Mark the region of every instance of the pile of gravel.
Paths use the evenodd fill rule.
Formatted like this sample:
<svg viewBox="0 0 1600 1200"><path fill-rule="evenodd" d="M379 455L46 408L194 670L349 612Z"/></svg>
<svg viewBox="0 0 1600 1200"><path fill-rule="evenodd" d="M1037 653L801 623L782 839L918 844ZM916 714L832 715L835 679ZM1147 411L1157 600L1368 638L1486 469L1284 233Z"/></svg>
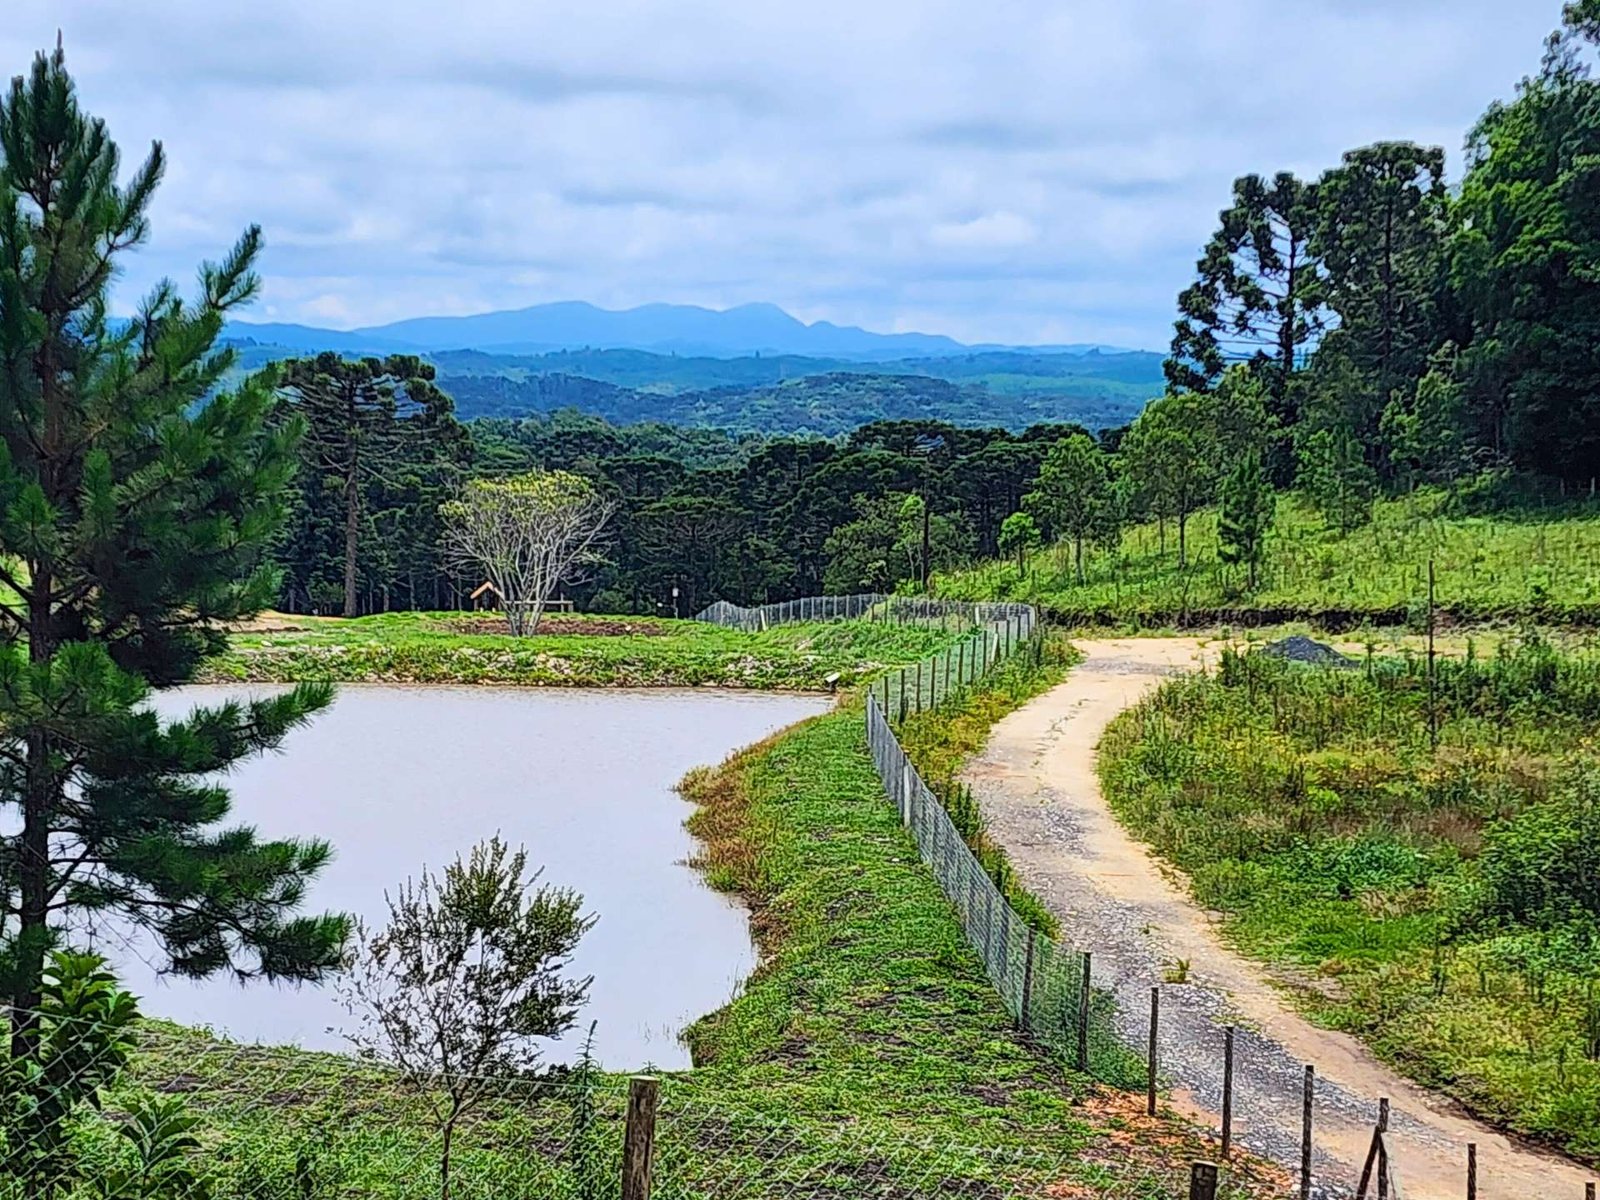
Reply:
<svg viewBox="0 0 1600 1200"><path fill-rule="evenodd" d="M1293 635L1278 641L1266 644L1259 652L1290 661L1343 669L1356 668L1359 664L1339 652L1333 647L1303 635Z"/></svg>

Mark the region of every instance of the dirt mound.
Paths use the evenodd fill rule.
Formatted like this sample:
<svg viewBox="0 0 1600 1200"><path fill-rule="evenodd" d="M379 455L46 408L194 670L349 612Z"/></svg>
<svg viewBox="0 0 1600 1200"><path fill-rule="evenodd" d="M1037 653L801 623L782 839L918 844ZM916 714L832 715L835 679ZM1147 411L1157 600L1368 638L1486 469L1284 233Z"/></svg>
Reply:
<svg viewBox="0 0 1600 1200"><path fill-rule="evenodd" d="M563 616L548 616L541 619L535 636L581 635L588 636L662 636L669 631L659 623L648 619L603 618ZM510 635L505 618L486 615L467 617L440 623L440 627L453 632L469 634Z"/></svg>
<svg viewBox="0 0 1600 1200"><path fill-rule="evenodd" d="M1261 647L1260 653L1290 661L1346 669L1355 668L1358 664L1331 646L1303 635L1293 635Z"/></svg>

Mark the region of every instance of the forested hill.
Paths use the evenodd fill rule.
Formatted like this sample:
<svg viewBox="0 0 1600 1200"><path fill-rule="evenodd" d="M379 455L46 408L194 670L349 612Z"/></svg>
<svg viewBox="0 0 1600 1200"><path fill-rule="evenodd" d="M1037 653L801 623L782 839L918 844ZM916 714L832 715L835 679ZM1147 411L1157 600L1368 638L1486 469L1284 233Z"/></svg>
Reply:
<svg viewBox="0 0 1600 1200"><path fill-rule="evenodd" d="M441 386L454 397L459 418L530 416L572 408L617 424L657 422L770 434L841 434L873 421L889 419L931 420L966 426L1002 427L1018 431L1042 422L1068 422L1096 430L1127 424L1163 386L1161 355L1144 352L1057 352L1002 350L864 364L841 359L786 355L731 358L689 357L626 349L581 349L528 356L460 349L430 354ZM243 369L251 369L297 354L285 346L235 339Z"/></svg>
<svg viewBox="0 0 1600 1200"><path fill-rule="evenodd" d="M460 418L525 416L573 408L621 425L644 421L772 434L838 435L877 420L930 420L968 426L1001 427L1018 431L1043 422L1071 422L1098 430L1131 421L1153 390L1106 380L1073 380L1058 390L998 392L981 383L958 383L926 376L836 373L753 387L733 386L677 393L648 392L565 374L540 375L520 380L499 376L441 376L442 385L454 396Z"/></svg>

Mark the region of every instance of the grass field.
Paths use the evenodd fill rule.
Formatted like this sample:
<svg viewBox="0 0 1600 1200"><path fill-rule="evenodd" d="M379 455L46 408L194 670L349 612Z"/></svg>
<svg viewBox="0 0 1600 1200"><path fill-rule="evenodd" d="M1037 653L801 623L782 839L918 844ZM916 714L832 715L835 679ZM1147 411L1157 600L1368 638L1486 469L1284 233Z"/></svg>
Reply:
<svg viewBox="0 0 1600 1200"><path fill-rule="evenodd" d="M665 1078L656 1156L657 1196L677 1198L921 1197L1179 1197L1187 1194L1187 1163L1214 1149L1180 1119L1143 1117L1142 1098L1099 1088L1069 1072L1018 1034L937 885L884 796L864 742L862 707L854 702L690 776L685 785L709 878L749 904L763 962L737 997L688 1031L697 1069ZM373 1067L342 1056L232 1045L195 1030L155 1028L134 1074L139 1088L187 1096L217 1167L216 1194L259 1200L382 1194L408 1200L436 1194L435 1150L421 1098ZM522 1195L592 1200L614 1194L626 1080L568 1075L548 1082L508 1081L458 1140L456 1200ZM989 722L1060 676L1068 660L1054 652L1035 666L1019 661L938 717L923 716L908 736L926 770L950 775L986 735ZM1220 1193L1231 1198L1282 1193L1280 1174L1242 1161Z"/></svg>
<svg viewBox="0 0 1600 1200"><path fill-rule="evenodd" d="M1379 657L1348 671L1313 668L1256 655L1226 655L1217 674L1176 680L1113 723L1101 746L1101 771L1109 803L1129 828L1187 873L1197 901L1224 914L1228 933L1245 951L1277 964L1306 1009L1324 1023L1362 1036L1386 1060L1494 1121L1600 1163L1600 654L1559 652L1538 640L1505 643L1493 657L1441 660L1431 701L1425 665L1415 657Z"/></svg>
<svg viewBox="0 0 1600 1200"><path fill-rule="evenodd" d="M1281 496L1258 589L1247 593L1243 570L1218 561L1215 510L1202 511L1188 521L1188 567L1178 567L1176 529L1168 522L1164 540L1157 524L1128 528L1115 549L1100 548L1086 554L1085 583L1078 584L1068 545L1057 545L1034 554L1021 574L1015 560L992 562L937 578L937 593L953 598L1021 600L1038 603L1054 616L1071 622L1166 624L1309 619L1344 628L1421 622L1426 607L1428 563L1434 562L1440 610L1460 620L1533 619L1554 623L1600 624L1600 507L1592 503L1541 513L1493 516L1457 516L1445 493L1423 492L1376 505L1373 523L1346 536L1328 529L1298 496Z"/></svg>
<svg viewBox="0 0 1600 1200"><path fill-rule="evenodd" d="M853 622L784 626L750 634L695 621L564 616L531 638L510 638L495 614L443 613L393 613L353 619L272 616L232 636L229 653L207 665L209 681L292 682L307 680L431 684L452 683L559 686L716 686L781 690L827 691L836 684L845 688L888 667L916 660L955 638L937 627Z"/></svg>

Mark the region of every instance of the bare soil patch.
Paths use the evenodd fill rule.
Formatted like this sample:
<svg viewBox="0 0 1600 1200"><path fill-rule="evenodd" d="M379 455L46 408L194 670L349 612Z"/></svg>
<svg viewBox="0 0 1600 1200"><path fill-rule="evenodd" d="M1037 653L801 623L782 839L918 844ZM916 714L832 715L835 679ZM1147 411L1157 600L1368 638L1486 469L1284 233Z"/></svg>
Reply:
<svg viewBox="0 0 1600 1200"><path fill-rule="evenodd" d="M536 636L665 636L670 631L659 622L645 618L611 618L559 616L542 617L536 632ZM505 619L493 614L467 615L436 623L436 628L463 634L511 636Z"/></svg>

